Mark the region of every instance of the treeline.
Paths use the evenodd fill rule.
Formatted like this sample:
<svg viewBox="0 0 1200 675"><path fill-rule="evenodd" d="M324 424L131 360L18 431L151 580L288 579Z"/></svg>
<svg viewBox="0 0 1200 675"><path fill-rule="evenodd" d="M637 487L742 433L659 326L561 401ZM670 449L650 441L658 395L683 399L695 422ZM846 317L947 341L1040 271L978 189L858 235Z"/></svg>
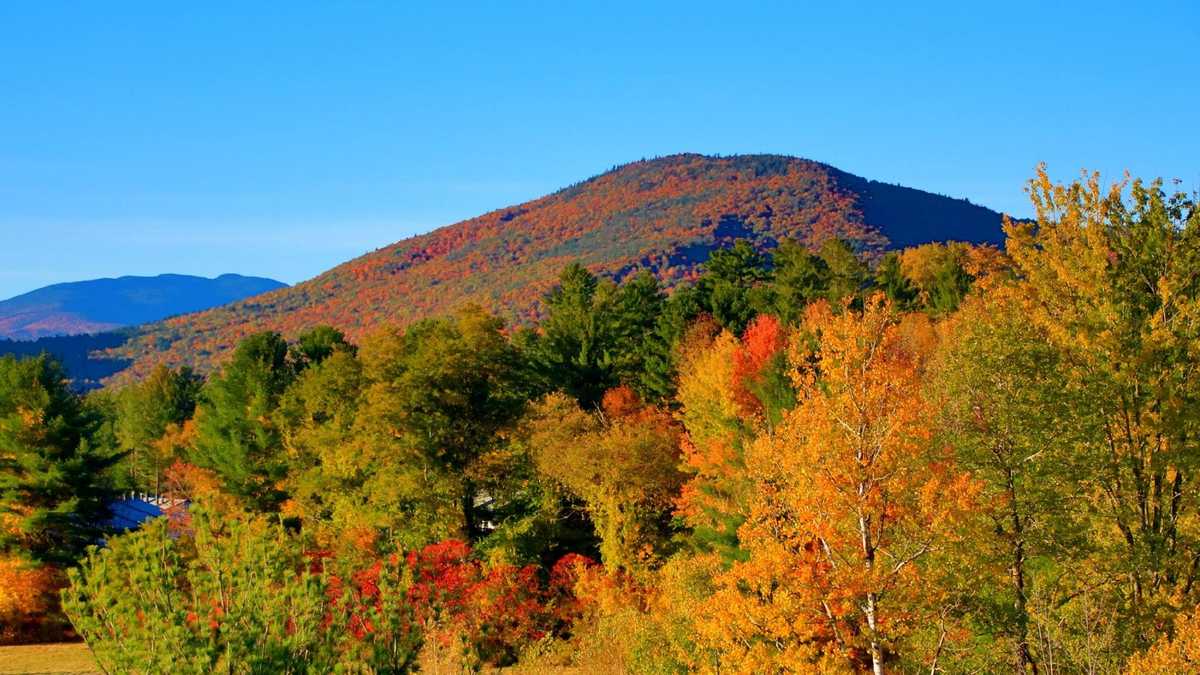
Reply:
<svg viewBox="0 0 1200 675"><path fill-rule="evenodd" d="M575 667L587 672L1184 672L1196 669L1200 517L1196 476L1200 454L1200 213L1193 198L1140 182L1103 188L1096 177L1056 186L1042 172L1029 184L1037 219L1007 224L1006 249L934 243L866 261L846 242L830 238L815 251L786 241L768 255L743 242L712 254L698 282L667 294L649 274L614 284L571 265L545 300L546 316L535 328L512 332L479 308L378 331L353 345L331 327L315 327L290 344L274 332L250 335L212 378L161 368L145 381L79 399L62 387L62 373L46 359L0 361L0 499L5 574L30 590L0 609L5 617L53 616L60 570L70 569L61 607L106 669L114 671L259 672ZM186 497L192 509L83 552L101 532L105 491L129 489Z"/></svg>
<svg viewBox="0 0 1200 675"><path fill-rule="evenodd" d="M92 358L95 353L119 347L129 339L128 332L108 332L104 333L44 337L33 340L20 340L0 339L0 356L11 355L19 358L47 354L60 363L70 376L73 388L80 391L88 391L100 388L103 380L119 372L130 364L128 360L117 358Z"/></svg>

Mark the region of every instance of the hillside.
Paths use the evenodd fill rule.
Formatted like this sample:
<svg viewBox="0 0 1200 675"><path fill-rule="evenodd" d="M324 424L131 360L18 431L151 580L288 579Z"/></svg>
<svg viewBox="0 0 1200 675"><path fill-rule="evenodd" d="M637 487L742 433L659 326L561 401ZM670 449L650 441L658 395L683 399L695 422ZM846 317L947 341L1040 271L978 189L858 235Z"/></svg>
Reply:
<svg viewBox="0 0 1200 675"><path fill-rule="evenodd" d="M465 302L476 302L515 322L538 315L540 300L565 265L577 260L596 272L616 278L647 268L669 285L694 277L710 252L742 236L764 250L789 237L814 246L833 236L853 240L868 257L889 247L943 239L997 243L1001 238L1001 215L969 202L867 180L809 160L769 155L719 157L680 155L632 163L533 201L498 210L387 246L334 268L306 282L215 309L146 326L116 353L134 362L129 375L142 374L156 363L210 367L243 336L269 328L291 336L304 327L327 322L357 336L385 321L405 322L448 311Z"/></svg>
<svg viewBox="0 0 1200 675"><path fill-rule="evenodd" d="M168 317L212 308L286 286L270 279L227 274L211 279L196 276L165 274L152 277L129 276L56 284L32 291L0 302L0 339L29 340L51 336L90 334L160 320Z"/></svg>

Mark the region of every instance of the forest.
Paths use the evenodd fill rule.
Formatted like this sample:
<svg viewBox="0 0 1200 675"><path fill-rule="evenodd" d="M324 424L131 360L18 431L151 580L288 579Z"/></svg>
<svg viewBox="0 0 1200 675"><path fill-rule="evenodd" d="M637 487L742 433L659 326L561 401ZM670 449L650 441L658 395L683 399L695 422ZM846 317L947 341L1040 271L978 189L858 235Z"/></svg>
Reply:
<svg viewBox="0 0 1200 675"><path fill-rule="evenodd" d="M1171 673L1200 671L1200 210L1196 198L1155 180L1104 184L1096 173L1055 184L1042 168L1027 186L1036 218L1006 221L1004 247L950 242L919 245L884 254L837 235L764 247L742 240L711 253L698 276L668 290L648 272L613 280L578 262L565 266L533 325L514 325L478 306L351 336L315 323L289 339L271 330L245 336L222 365L207 375L160 363L147 376L80 395L67 386L65 370L50 357L0 358L0 641L82 638L104 671L113 673L548 672L619 673ZM109 529L111 500L130 491L170 496L186 504L134 531Z"/></svg>

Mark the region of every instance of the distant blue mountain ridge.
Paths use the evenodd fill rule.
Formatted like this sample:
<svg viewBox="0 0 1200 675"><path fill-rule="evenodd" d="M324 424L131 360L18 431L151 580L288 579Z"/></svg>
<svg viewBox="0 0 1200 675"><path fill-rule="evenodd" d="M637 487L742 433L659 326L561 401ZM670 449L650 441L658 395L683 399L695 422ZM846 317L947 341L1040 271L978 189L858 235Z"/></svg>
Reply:
<svg viewBox="0 0 1200 675"><path fill-rule="evenodd" d="M285 287L284 283L267 278L225 274L213 278L176 274L164 274L156 276L124 276L50 285L0 302L0 337L15 340L33 340L44 337L97 333L159 320L172 316L205 310Z"/></svg>

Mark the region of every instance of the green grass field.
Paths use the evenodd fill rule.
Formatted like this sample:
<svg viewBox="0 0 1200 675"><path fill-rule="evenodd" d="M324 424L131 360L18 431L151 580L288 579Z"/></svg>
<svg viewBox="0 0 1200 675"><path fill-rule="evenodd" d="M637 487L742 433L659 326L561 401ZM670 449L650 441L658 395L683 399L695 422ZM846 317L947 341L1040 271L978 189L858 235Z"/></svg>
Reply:
<svg viewBox="0 0 1200 675"><path fill-rule="evenodd" d="M41 673L88 675L99 673L88 649L83 643L60 643L52 644L0 647L0 675Z"/></svg>

